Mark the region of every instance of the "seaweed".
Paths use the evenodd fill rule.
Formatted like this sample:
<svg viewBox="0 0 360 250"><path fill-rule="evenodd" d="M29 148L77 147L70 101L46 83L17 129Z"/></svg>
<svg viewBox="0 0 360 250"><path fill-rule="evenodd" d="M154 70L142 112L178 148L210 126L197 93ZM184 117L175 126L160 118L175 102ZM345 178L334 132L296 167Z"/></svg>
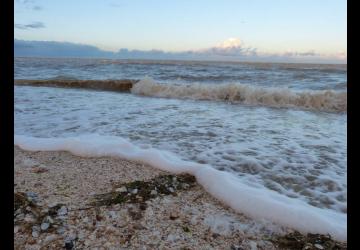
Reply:
<svg viewBox="0 0 360 250"><path fill-rule="evenodd" d="M282 236L278 236L270 240L274 244L281 249L293 249L316 250L321 249L334 250L338 250L347 249L346 243L339 242L332 239L330 235L314 234L309 233L306 235L304 235L296 231Z"/></svg>
<svg viewBox="0 0 360 250"><path fill-rule="evenodd" d="M145 210L146 208L145 201L155 198L162 195L177 195L177 191L186 190L194 186L196 182L196 178L188 174L184 174L180 175L161 175L154 178L148 181L136 181L114 185L113 191L108 193L100 194L95 195L93 200L92 205L101 206L108 206L114 204L133 203L140 204L140 209Z"/></svg>

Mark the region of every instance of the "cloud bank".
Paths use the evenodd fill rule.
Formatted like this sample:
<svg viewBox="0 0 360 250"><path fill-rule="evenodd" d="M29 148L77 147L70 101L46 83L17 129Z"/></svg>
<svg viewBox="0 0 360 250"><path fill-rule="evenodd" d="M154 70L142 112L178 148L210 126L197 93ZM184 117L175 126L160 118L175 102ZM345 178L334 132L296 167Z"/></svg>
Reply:
<svg viewBox="0 0 360 250"><path fill-rule="evenodd" d="M14 55L19 57L23 56L44 57L86 57L101 58L124 59L182 60L208 60L231 61L270 62L329 63L346 63L346 52L341 52L331 55L323 55L312 50L303 52L292 51L288 51L279 54L262 52L255 48L248 46L238 38L230 38L213 47L200 50L193 50L178 52L168 52L161 50L131 50L123 48L116 52L104 51L94 46L67 42L37 41L14 40ZM35 25L19 26L26 29L33 28L41 28L41 25Z"/></svg>
<svg viewBox="0 0 360 250"><path fill-rule="evenodd" d="M25 30L30 29L34 29L45 28L45 25L41 22L31 22L33 23L25 24L14 24L14 28Z"/></svg>

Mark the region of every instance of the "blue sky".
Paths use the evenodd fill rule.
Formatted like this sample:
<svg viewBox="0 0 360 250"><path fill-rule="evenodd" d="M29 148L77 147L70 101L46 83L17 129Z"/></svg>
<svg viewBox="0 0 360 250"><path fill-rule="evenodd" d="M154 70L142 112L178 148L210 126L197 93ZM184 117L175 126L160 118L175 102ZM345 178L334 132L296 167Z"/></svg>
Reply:
<svg viewBox="0 0 360 250"><path fill-rule="evenodd" d="M171 1L163 0L72 0L54 0L50 1L40 0L15 0L15 38L23 40L71 42L93 45L105 50L116 51L122 48L142 50L149 50L154 49L172 52L178 52L190 50L195 51L227 46L233 47L252 48L259 55L303 56L307 54L331 60L346 60L347 44L347 5L345 0L221 0L175 0ZM223 41L234 41L229 43Z"/></svg>

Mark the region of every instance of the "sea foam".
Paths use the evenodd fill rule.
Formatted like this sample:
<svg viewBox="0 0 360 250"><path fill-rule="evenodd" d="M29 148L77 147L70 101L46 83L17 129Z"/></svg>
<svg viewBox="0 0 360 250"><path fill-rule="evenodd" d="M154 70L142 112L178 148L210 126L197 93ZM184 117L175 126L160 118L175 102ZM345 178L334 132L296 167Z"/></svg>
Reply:
<svg viewBox="0 0 360 250"><path fill-rule="evenodd" d="M141 148L122 138L113 136L103 136L91 134L76 137L60 138L38 138L19 135L14 135L14 144L25 150L34 151L68 151L79 156L89 157L93 156L97 157L106 156L118 157L136 161L148 164L156 168L174 173L188 173L195 176L198 183L204 187L206 191L235 210L246 215L256 219L266 219L274 222L304 232L328 234L338 240L347 241L347 229L346 225L347 215L336 212L331 210L318 208L310 205L301 200L287 197L271 190L255 187L251 187L242 183L240 179L229 173L217 170L208 165L195 163L183 160L170 152L162 151L152 148Z"/></svg>
<svg viewBox="0 0 360 250"><path fill-rule="evenodd" d="M256 87L244 84L193 84L189 85L179 84L159 84L149 78L145 78L134 84L131 91L134 94L147 96L186 99L220 101L226 101L234 103L274 107L295 107L313 110L336 112L347 112L347 92L336 92L332 90L299 92L295 92L288 89Z"/></svg>

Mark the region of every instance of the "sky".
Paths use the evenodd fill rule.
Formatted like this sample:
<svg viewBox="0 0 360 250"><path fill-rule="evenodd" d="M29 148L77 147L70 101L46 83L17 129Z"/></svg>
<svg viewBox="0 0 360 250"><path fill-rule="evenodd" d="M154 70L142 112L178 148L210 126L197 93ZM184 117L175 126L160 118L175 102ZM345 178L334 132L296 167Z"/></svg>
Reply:
<svg viewBox="0 0 360 250"><path fill-rule="evenodd" d="M130 50L159 50L167 52L178 53L186 51L213 53L235 53L234 57L242 55L249 58L280 57L284 59L322 60L332 62L346 62L347 46L347 5L346 0L239 0L134 0L54 0L50 1L42 0L15 0L14 39L30 41L52 41L91 45L95 46L102 50L115 52L122 48Z"/></svg>

